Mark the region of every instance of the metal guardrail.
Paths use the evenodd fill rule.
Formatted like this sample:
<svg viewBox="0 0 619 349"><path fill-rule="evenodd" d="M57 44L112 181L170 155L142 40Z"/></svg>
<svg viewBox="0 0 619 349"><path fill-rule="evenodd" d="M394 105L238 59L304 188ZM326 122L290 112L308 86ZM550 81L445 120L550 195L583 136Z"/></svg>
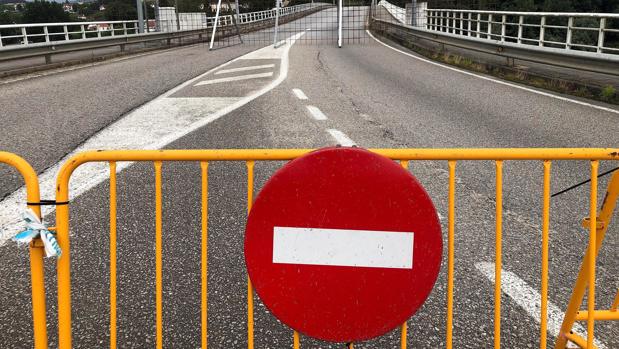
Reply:
<svg viewBox="0 0 619 349"><path fill-rule="evenodd" d="M29 45L44 44L91 39L99 39L120 36L138 35L138 20L130 21L76 22L27 24L0 25L0 52L5 48ZM163 20L159 22L169 22L163 26L159 23L159 28L165 27L171 29L166 31L182 31L212 28L216 17L208 17L204 16L202 20L181 20L178 28L175 20ZM275 9L241 14L237 17L237 24L251 23L275 18ZM280 8L280 17L301 12L324 5L320 3L312 3ZM226 26L234 24L233 15L219 16L218 26ZM195 13L178 13L181 18L186 15Z"/></svg>
<svg viewBox="0 0 619 349"><path fill-rule="evenodd" d="M10 60L44 56L47 63L51 63L51 55L76 51L118 46L123 50L125 45L167 40L169 41L189 37L206 34L205 30L211 28L215 17L209 17L205 24L197 24L188 26L184 25L181 30L174 30L166 32L136 33L137 21L124 21L114 22L114 29L101 30L98 35L84 38L83 31L71 32L71 26L85 26L92 25L109 24L113 22L56 23L40 24L2 25L0 29L13 28L18 28L26 38L35 36L42 37L42 33L28 33L26 28L43 28L43 33L47 33L46 41L35 43L28 39L24 40L24 44L6 45L0 48L0 62ZM238 21L238 25L249 25L274 18L275 10L263 11L241 14ZM293 6L280 9L280 17L314 10L331 4L316 3ZM233 24L232 16L220 16L218 26L229 26ZM54 27L63 29L62 35L48 29ZM62 40L53 40L55 36L62 37ZM72 39L72 35L82 35L78 38ZM117 32L124 30L128 30L121 34Z"/></svg>
<svg viewBox="0 0 619 349"><path fill-rule="evenodd" d="M404 24L406 24L406 11L405 9L398 6L392 4L384 0L381 0L378 4L378 5L383 7L396 19L400 22Z"/></svg>
<svg viewBox="0 0 619 349"><path fill-rule="evenodd" d="M138 33L138 20L131 21L80 22L47 23L33 24L22 24L0 25L0 48L16 45L30 45L43 42L47 43L59 41L65 41L104 37L109 36L125 36ZM9 35L3 34L3 31L9 33ZM10 44L12 41L17 43Z"/></svg>
<svg viewBox="0 0 619 349"><path fill-rule="evenodd" d="M435 43L508 58L545 64L561 67L605 74L619 76L619 54L614 54L603 52L593 52L580 49L566 49L564 43L562 48L546 46L526 44L523 34L515 36L515 40L511 40L512 36L508 34L507 26L514 23L506 21L503 27L503 19L499 22L491 21L492 31L495 23L500 23L503 40L494 35L494 31L490 33L471 29L469 32L469 23L477 25L477 18L473 18L465 25L469 15L464 16L462 22L453 22L460 20L459 15L455 19L451 18L448 24L446 19L431 22L432 18L427 18L427 25L420 27L416 27L391 20L386 20L373 16L372 27L379 30L386 31L408 41L412 36L416 40L421 39ZM582 14L564 13L560 14L540 13L506 12L504 16L524 16L529 13L533 16L550 18L551 14L560 17L575 18L575 16L591 16L588 18L610 18L619 20L619 14ZM454 10L442 10L428 9L428 14L438 11L458 13L465 13L496 14L501 12ZM524 31L524 27L535 26L524 20L518 31ZM609 48L602 45L604 40L598 40L604 52ZM615 32L615 30L606 28L603 32ZM546 29L560 26L546 25ZM485 28L482 20L480 27ZM571 31L579 28L572 26ZM542 41L545 45L549 41ZM570 47L577 47L573 43ZM377 5L382 6L383 1ZM520 42L516 39L520 36Z"/></svg>
<svg viewBox="0 0 619 349"><path fill-rule="evenodd" d="M472 37L509 42L567 49L578 49L600 53L619 54L619 44L615 47L608 46L605 40L607 32L619 34L619 13L567 13L525 12L502 12L458 10L427 9L427 29ZM612 28L613 23L616 27Z"/></svg>

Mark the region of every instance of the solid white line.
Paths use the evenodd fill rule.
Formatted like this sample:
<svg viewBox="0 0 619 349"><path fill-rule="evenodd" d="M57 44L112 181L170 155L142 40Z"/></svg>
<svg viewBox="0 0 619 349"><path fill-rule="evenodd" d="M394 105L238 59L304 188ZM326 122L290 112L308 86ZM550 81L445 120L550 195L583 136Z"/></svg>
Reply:
<svg viewBox="0 0 619 349"><path fill-rule="evenodd" d="M354 146L357 144L349 138L342 132L338 130L334 129L329 129L327 130L330 134L338 143L339 144L343 146Z"/></svg>
<svg viewBox="0 0 619 349"><path fill-rule="evenodd" d="M413 269L413 255L414 233L410 232L401 232L308 228L280 227L274 227L272 263L333 266L365 267L376 268Z"/></svg>
<svg viewBox="0 0 619 349"><path fill-rule="evenodd" d="M328 119L326 115L318 108L314 106L308 105L306 107L314 119L317 120L321 121L326 120Z"/></svg>
<svg viewBox="0 0 619 349"><path fill-rule="evenodd" d="M98 149L120 149L125 148L126 142L145 142L133 147L133 149L159 149L163 148L172 142L214 121L239 108L270 91L279 85L287 78L289 62L288 52L292 46L305 32L301 32L287 39L286 45L282 46L276 50L272 50L273 55L276 51L281 59L279 76L259 90L244 97L236 98L210 114L204 115L197 113L187 116L185 123L170 122L170 118L177 118L178 115L167 115L167 118L159 117L152 117L142 123L134 123L130 129L121 126L135 114L141 115L139 119L157 109L159 114L164 115L170 110L165 109L161 110L159 106L168 106L169 102L178 108L191 108L183 98L174 104L175 98L165 99L219 69L256 52L264 50L264 48L234 59L181 84L165 93L114 123L92 137L81 146L66 156L62 160L39 175L41 198L55 198L55 189L56 177L61 165L80 152ZM25 187L22 187L0 201L0 246L24 227L20 214L24 211L26 194ZM94 163L81 166L73 173L71 181L71 199L83 194L109 177L109 169L107 163ZM148 128L157 134L155 138L141 137L140 132ZM117 164L117 172L133 164L128 162L121 162ZM43 206L42 211L44 216L54 211L53 206ZM211 105L213 100L208 98L206 105ZM157 132L158 129L164 127L165 131Z"/></svg>
<svg viewBox="0 0 619 349"><path fill-rule="evenodd" d="M460 73L481 79L503 85L508 86L529 92L560 100L565 101L584 106L616 114L619 114L619 110L605 107L581 101L544 92L529 88L519 85L492 78L456 68L426 59L417 56L391 46L381 41L372 35L370 31L366 30L369 36L382 45L395 51L421 61L447 69Z"/></svg>
<svg viewBox="0 0 619 349"><path fill-rule="evenodd" d="M250 74L246 75L238 76L223 78L208 80L199 82L193 86L195 86L207 85L226 82L239 81L253 79L269 77L273 76L273 72L269 72L267 73Z"/></svg>
<svg viewBox="0 0 619 349"><path fill-rule="evenodd" d="M502 269L501 274L501 289L506 294L517 304L531 316L537 323L541 323L540 317L541 301L541 295L515 274ZM548 304L548 311L547 332L556 338L559 334L562 323L565 314L555 305L549 301ZM475 267L487 278L494 283L495 281L495 264L486 262L475 263ZM582 325L575 323L573 328L574 332L586 338L587 331ZM607 345L595 339L595 345L600 349L606 349Z"/></svg>
<svg viewBox="0 0 619 349"><path fill-rule="evenodd" d="M216 72L215 73L214 75L224 74L229 73L242 71L259 70L259 69L272 68L276 65L273 64L268 64L264 65L253 66L234 68L221 70Z"/></svg>
<svg viewBox="0 0 619 349"><path fill-rule="evenodd" d="M295 88L293 89L292 90L294 94L295 94L298 99L303 100L307 100L308 98L301 89Z"/></svg>

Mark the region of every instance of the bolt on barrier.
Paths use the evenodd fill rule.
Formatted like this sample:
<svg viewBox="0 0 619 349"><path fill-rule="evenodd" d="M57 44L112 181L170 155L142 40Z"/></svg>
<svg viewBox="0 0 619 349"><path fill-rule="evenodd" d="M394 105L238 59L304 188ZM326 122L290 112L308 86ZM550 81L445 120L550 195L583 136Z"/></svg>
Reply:
<svg viewBox="0 0 619 349"><path fill-rule="evenodd" d="M584 160L590 163L590 184L589 216L583 223L589 230L589 242L555 348L564 349L568 340L584 348L594 348L594 325L596 320L619 320L619 292L609 310L595 310L595 262L609 225L619 194L619 171L615 171L609 183L604 202L598 213L597 200L599 162L605 160L619 160L619 149L581 149L370 149L372 151L397 161L405 168L413 161L425 160L444 161L448 163L447 283L445 339L447 348L453 348L454 275L456 168L457 162L475 160L494 161L496 177L495 278L494 301L494 348L501 348L501 280L503 213L503 165L505 161L537 160L543 163L543 194L541 244L541 267L540 348L547 348L548 312L548 273L550 217L550 189L552 160ZM110 348L117 348L117 270L116 266L117 202L117 162L153 162L155 175L156 285L156 348L163 348L162 267L162 168L164 162L179 161L199 162L201 172L201 347L207 348L208 331L207 326L208 302L207 267L208 243L207 239L208 217L208 166L211 161L238 161L247 163L247 211L251 210L254 190L254 166L257 161L290 161L313 150L307 149L254 150L213 150L109 151L87 152L76 155L62 166L57 183L57 202L67 202L69 198L69 181L74 170L83 164L91 162L109 162L110 232L110 324ZM63 252L57 263L58 283L58 329L59 348L72 348L69 205L59 205L57 209L57 240ZM29 187L29 201L38 200L38 188L34 172L23 160L0 152L0 160L22 169ZM247 277L247 341L249 349L254 349L254 319L253 288L251 282ZM44 298L41 298L43 314L37 313L34 317L38 348L45 348L45 327ZM587 338L583 338L571 332L575 321L587 321ZM400 332L400 348L407 348L407 324L403 323ZM293 335L293 348L300 348L300 335L295 331ZM586 311L579 311L585 292L589 294ZM33 300L41 295L34 285L35 274L33 271ZM42 252L38 250L36 261L42 261ZM41 268L36 277L43 277ZM354 348L350 342L347 348Z"/></svg>

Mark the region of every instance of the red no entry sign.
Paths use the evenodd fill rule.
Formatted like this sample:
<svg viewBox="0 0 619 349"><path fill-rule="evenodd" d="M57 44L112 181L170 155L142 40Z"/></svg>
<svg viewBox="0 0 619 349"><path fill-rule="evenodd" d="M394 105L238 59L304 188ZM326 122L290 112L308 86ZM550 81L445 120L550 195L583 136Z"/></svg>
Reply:
<svg viewBox="0 0 619 349"><path fill-rule="evenodd" d="M275 173L258 195L248 218L245 239L245 255L248 272L257 293L269 310L284 323L305 335L334 342L351 342L369 339L392 330L412 316L429 295L438 275L442 252L441 232L435 208L426 192L413 176L390 159L359 148L328 148L314 152L290 162Z"/></svg>

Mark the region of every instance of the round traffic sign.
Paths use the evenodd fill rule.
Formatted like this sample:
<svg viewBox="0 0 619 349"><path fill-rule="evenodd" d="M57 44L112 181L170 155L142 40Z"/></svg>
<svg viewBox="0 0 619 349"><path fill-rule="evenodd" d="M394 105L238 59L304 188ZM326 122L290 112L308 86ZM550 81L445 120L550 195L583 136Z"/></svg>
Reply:
<svg viewBox="0 0 619 349"><path fill-rule="evenodd" d="M319 339L336 342L354 342L379 336L395 328L413 315L429 295L439 272L442 253L441 230L436 211L427 193L413 176L392 160L364 149L339 147L318 150L287 163L272 176L257 197L248 218L245 235L245 257L248 274L257 293L268 309L282 322L301 333Z"/></svg>

